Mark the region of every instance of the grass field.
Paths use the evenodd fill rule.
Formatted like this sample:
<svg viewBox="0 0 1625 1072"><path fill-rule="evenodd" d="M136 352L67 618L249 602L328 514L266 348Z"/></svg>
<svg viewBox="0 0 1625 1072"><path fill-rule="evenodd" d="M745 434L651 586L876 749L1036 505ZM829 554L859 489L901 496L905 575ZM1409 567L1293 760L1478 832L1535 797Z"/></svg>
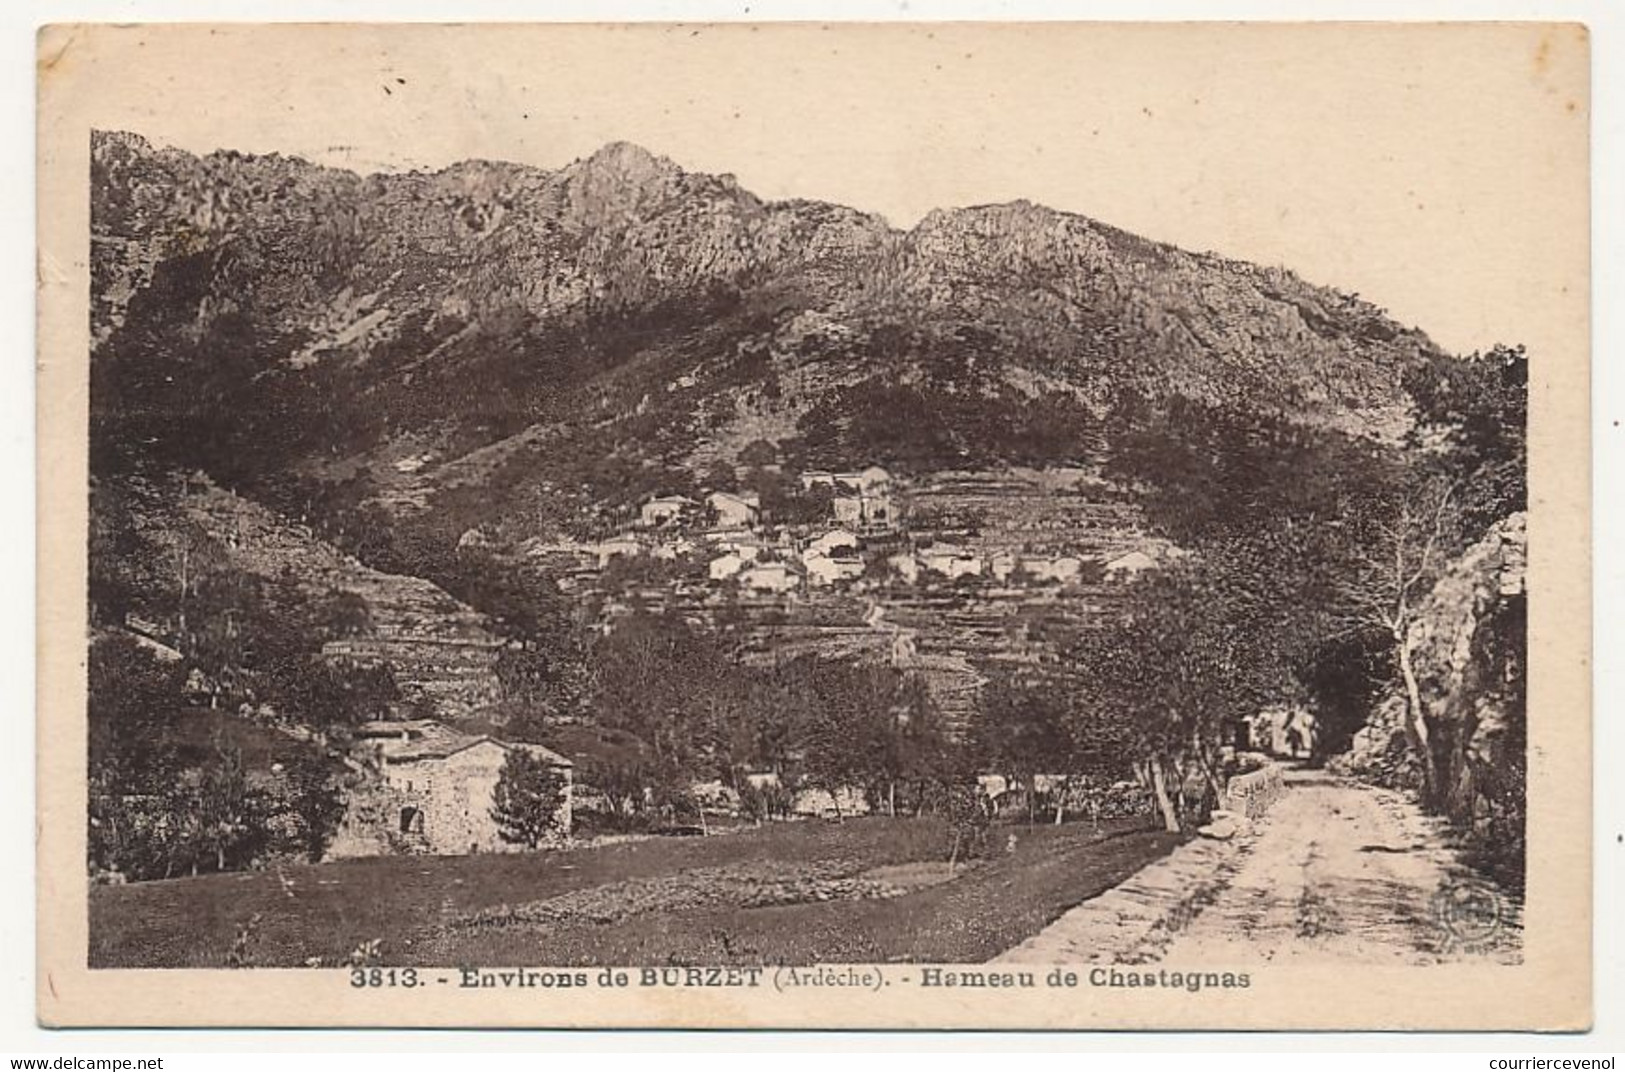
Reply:
<svg viewBox="0 0 1625 1072"><path fill-rule="evenodd" d="M1148 829L1141 820L1105 825L1098 834L1087 824L994 827L990 858L949 872L941 860L947 838L936 820L865 818L841 823L787 823L705 838L661 838L569 851L463 857L392 857L95 888L90 899L90 962L97 967L210 967L224 965L241 928L247 926L246 959L254 966L301 966L314 958L336 965L364 941L380 940L383 963L431 965L708 964L985 960L1027 938L1072 905L1096 895L1172 849L1178 837Z"/></svg>

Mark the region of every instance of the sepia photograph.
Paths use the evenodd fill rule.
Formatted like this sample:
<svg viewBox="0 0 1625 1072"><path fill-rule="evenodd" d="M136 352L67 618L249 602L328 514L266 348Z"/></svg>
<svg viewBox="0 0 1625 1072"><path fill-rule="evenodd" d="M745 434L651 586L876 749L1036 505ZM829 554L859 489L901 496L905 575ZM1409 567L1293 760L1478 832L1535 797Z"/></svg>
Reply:
<svg viewBox="0 0 1625 1072"><path fill-rule="evenodd" d="M1577 1027L1589 1019L1588 544L1585 417L1587 37L1574 25L362 26L52 26L41 35L42 224L66 268L43 279L41 428L60 452L53 581L40 589L61 690L42 695L42 868L42 963L65 964L82 997L41 996L44 1017L157 1023L167 978L197 994L176 1022L617 1022L708 1025ZM490 992L544 994L552 1012L470 1004ZM272 974L280 999L208 998ZM126 1014L90 998L114 985L148 1003Z"/></svg>

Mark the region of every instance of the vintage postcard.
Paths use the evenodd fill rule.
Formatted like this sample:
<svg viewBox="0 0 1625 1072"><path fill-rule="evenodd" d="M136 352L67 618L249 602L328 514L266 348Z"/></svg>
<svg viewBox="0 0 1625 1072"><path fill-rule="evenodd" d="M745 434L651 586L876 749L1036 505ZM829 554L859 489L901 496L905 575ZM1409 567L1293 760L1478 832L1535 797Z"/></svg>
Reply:
<svg viewBox="0 0 1625 1072"><path fill-rule="evenodd" d="M61 25L39 34L39 1018L51 1025L281 1025L1580 1030L1591 1022L1588 339L1588 33L1564 24L767 24Z"/></svg>

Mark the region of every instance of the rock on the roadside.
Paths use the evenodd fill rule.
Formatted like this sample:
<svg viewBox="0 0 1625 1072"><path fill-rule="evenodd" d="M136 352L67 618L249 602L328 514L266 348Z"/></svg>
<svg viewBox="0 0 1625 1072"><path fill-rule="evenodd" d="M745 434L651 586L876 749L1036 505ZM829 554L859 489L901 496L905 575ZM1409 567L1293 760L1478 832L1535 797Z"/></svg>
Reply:
<svg viewBox="0 0 1625 1072"><path fill-rule="evenodd" d="M1216 840L1229 840L1243 832L1242 821L1232 813L1216 809L1211 815L1211 822L1196 831L1200 836Z"/></svg>

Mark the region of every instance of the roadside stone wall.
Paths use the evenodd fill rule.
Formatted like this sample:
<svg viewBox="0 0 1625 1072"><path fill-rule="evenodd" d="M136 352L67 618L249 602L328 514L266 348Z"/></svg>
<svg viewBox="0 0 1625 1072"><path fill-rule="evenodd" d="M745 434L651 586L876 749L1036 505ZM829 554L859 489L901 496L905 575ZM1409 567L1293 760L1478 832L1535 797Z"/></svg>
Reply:
<svg viewBox="0 0 1625 1072"><path fill-rule="evenodd" d="M1252 819L1263 815L1281 796L1284 791L1284 780L1281 766L1271 764L1261 769L1231 778L1226 785L1224 809L1236 815Z"/></svg>

